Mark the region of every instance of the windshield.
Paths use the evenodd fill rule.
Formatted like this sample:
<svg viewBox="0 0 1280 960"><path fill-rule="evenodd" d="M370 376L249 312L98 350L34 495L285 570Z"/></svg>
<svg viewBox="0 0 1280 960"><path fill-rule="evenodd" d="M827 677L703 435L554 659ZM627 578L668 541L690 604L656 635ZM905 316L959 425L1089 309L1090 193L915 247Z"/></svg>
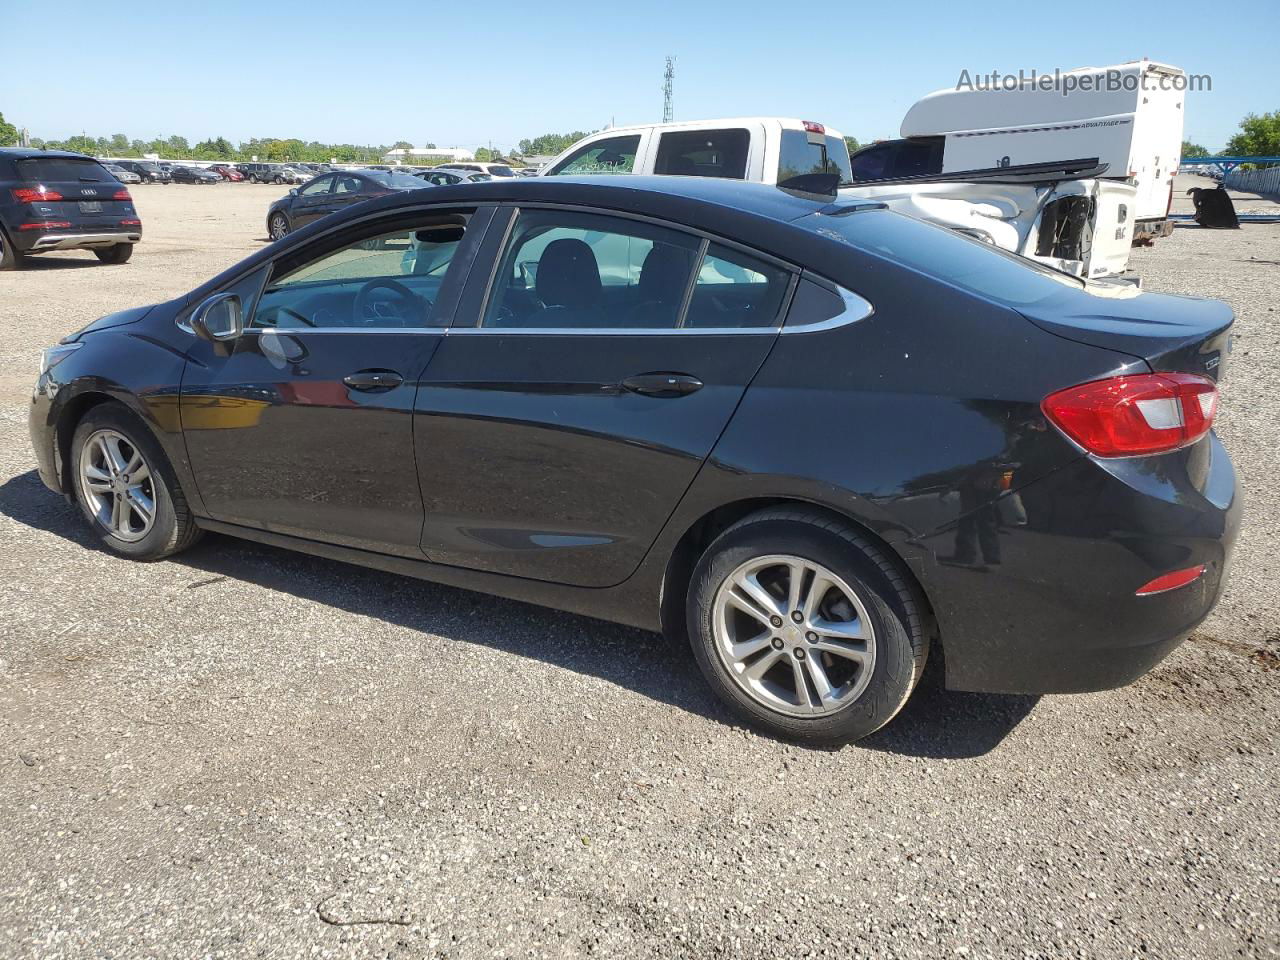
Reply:
<svg viewBox="0 0 1280 960"><path fill-rule="evenodd" d="M1041 302L1061 293L1064 286L1079 290L1085 286L1082 281L946 228L880 209L834 215L812 214L797 220L797 224L827 237L880 256L1001 304L1014 307L1022 307Z"/></svg>

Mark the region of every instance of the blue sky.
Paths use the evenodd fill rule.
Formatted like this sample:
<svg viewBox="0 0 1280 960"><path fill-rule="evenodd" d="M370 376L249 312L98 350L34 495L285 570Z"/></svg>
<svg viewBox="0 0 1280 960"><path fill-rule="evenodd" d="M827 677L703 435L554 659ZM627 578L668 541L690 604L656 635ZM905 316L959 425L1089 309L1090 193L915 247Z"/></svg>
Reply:
<svg viewBox="0 0 1280 960"><path fill-rule="evenodd" d="M0 90L0 114L44 138L121 133L144 139L176 133L188 138L274 136L333 142L511 146L526 136L661 119L663 56L676 54L675 115L680 120L760 113L819 120L863 141L896 135L905 110L924 93L955 85L962 69L977 73L1111 64L1145 56L1213 77L1213 90L1188 96L1186 137L1214 149L1225 143L1245 113L1280 109L1280 88L1272 62L1280 29L1280 2L1256 0L1228 18L1202 0L1052 12L1050 5L980 5L921 0L908 4L801 3L583 2L481 0L370 2L346 0L214 0L200 3L1 0L5 23L31 26L8 43Z"/></svg>

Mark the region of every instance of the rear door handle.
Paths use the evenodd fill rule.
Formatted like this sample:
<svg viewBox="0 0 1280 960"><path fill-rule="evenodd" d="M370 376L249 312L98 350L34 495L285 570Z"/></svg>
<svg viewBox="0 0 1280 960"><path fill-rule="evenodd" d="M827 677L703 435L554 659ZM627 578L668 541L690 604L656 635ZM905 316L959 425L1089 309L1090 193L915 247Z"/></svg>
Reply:
<svg viewBox="0 0 1280 960"><path fill-rule="evenodd" d="M666 398L685 396L699 390L705 384L697 378L686 374L674 373L650 373L632 376L623 380L621 385L625 390L642 395Z"/></svg>
<svg viewBox="0 0 1280 960"><path fill-rule="evenodd" d="M374 369L355 372L343 378L343 383L352 389L371 392L391 390L403 383L403 377L395 371L387 370Z"/></svg>

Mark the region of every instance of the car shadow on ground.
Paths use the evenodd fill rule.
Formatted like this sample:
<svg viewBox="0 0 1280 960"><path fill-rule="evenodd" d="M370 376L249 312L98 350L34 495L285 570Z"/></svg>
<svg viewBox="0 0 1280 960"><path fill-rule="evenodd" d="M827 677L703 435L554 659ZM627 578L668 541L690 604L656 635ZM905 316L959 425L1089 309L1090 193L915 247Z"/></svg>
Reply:
<svg viewBox="0 0 1280 960"><path fill-rule="evenodd" d="M21 271L41 271L98 267L104 266L95 256L82 257L42 254L24 258Z"/></svg>
<svg viewBox="0 0 1280 960"><path fill-rule="evenodd" d="M226 580L244 581L405 628L540 661L617 684L649 698L726 724L735 722L705 686L691 657L674 649L655 634L602 621L228 537L209 534L200 544L170 561L196 572L185 587L198 590ZM1035 706L1037 697L967 694L947 691L941 686L939 662L935 658L908 704L890 726L857 744L859 748L927 758L965 758L981 756L996 748ZM61 537L78 547L104 551L75 507L46 489L34 470L0 484L0 513L21 524Z"/></svg>

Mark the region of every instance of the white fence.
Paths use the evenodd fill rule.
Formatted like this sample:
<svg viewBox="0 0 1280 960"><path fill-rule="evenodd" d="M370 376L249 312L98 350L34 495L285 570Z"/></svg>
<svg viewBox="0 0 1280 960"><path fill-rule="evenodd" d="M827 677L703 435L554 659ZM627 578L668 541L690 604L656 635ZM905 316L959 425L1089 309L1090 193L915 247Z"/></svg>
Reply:
<svg viewBox="0 0 1280 960"><path fill-rule="evenodd" d="M1230 189L1258 194L1271 198L1280 199L1280 165L1266 168L1246 171L1233 170L1225 175L1224 184Z"/></svg>

